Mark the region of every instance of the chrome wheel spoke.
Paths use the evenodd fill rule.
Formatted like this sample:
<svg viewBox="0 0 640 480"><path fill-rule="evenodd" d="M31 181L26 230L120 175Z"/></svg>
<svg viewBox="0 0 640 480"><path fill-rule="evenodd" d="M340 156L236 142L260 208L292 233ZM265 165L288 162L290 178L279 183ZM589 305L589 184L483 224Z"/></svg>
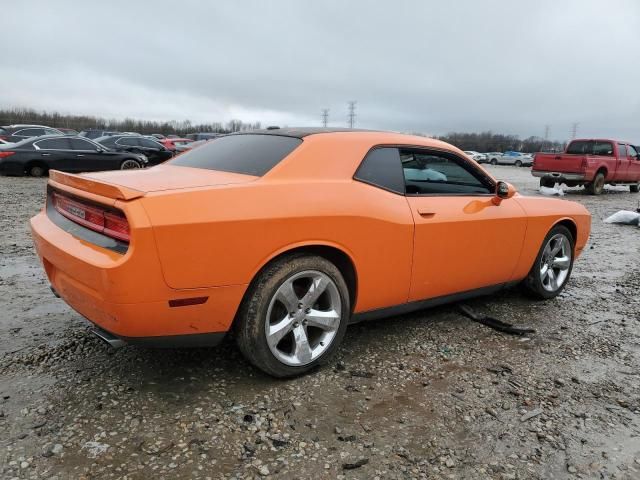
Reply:
<svg viewBox="0 0 640 480"><path fill-rule="evenodd" d="M301 300L304 305L308 307L312 307L318 300L322 294L326 289L328 285L330 280L325 276L319 276L312 279L312 281L308 291Z"/></svg>
<svg viewBox="0 0 640 480"><path fill-rule="evenodd" d="M312 309L305 317L307 321L307 326L316 327L326 331L336 330L338 328L340 316L335 310L325 311L316 310Z"/></svg>
<svg viewBox="0 0 640 480"><path fill-rule="evenodd" d="M276 295L276 299L282 303L288 312L292 312L296 310L300 301L295 292L293 286L293 282L287 282L278 289Z"/></svg>
<svg viewBox="0 0 640 480"><path fill-rule="evenodd" d="M303 325L299 324L298 326L293 329L294 340L295 342L295 346L293 354L294 358L298 360L302 364L309 363L312 359L313 353L309 341L306 329Z"/></svg>
<svg viewBox="0 0 640 480"><path fill-rule="evenodd" d="M562 257L558 257L554 258L553 263L552 262L553 267L557 268L561 270L566 270L569 268L570 264L570 259L567 255Z"/></svg>
<svg viewBox="0 0 640 480"><path fill-rule="evenodd" d="M293 327L294 319L287 315L284 319L273 325L269 325L268 329L267 338L269 345L275 348L286 335L291 332Z"/></svg>
<svg viewBox="0 0 640 480"><path fill-rule="evenodd" d="M558 286L557 279L553 269L549 268L547 271L547 277L549 281L549 285L552 290L557 290Z"/></svg>

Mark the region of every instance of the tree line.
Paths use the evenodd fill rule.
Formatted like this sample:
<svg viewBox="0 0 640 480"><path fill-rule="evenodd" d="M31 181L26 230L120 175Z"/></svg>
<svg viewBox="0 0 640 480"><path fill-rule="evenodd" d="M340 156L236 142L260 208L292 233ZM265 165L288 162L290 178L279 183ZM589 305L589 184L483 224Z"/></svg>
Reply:
<svg viewBox="0 0 640 480"><path fill-rule="evenodd" d="M260 122L248 123L237 120L231 120L225 123L219 122L205 123L193 123L189 120L179 121L174 120L162 122L127 118L122 120L105 118L94 116L61 114L57 112L47 112L24 108L12 108L8 109L0 109L0 125L23 124L33 124L44 125L56 128L70 128L79 131L92 128L125 132L136 132L144 134L160 133L166 135L172 134L183 135L188 133L197 132L229 133L262 128Z"/></svg>
<svg viewBox="0 0 640 480"><path fill-rule="evenodd" d="M136 132L144 134L160 133L166 135L172 134L181 135L197 132L229 133L262 128L260 122L248 123L237 120L231 120L225 123L219 122L194 124L188 120L178 121L174 120L162 122L127 118L122 120L83 115L71 115L54 112L37 111L33 109L23 108L11 108L9 109L0 109L0 125L23 124L39 124L61 128L71 128L79 131L90 128L127 132ZM537 136L532 136L523 140L514 135L497 134L490 131L476 133L451 132L437 138L454 145L463 150L471 150L481 152L502 152L511 150L529 153L541 151L562 151L564 147L563 143L555 141L549 141Z"/></svg>
<svg viewBox="0 0 640 480"><path fill-rule="evenodd" d="M511 135L497 134L490 131L478 133L472 133L452 132L442 136L438 137L438 139L454 145L463 150L467 150L482 152L494 152L517 151L528 153L533 153L543 151L563 151L565 143L554 141L550 141L538 136L531 136L523 140L515 135Z"/></svg>

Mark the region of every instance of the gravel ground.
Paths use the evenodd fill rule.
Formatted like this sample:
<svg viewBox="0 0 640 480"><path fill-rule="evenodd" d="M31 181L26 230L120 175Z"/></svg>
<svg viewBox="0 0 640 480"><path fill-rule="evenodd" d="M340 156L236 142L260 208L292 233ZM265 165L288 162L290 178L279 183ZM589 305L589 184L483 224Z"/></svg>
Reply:
<svg viewBox="0 0 640 480"><path fill-rule="evenodd" d="M581 189L572 189L566 198L585 204L593 216L593 232L588 248L576 264L570 283L561 297L549 302L532 302L515 290L469 302L472 307L505 321L534 327L538 332L523 338L502 334L464 318L450 306L350 327L339 355L330 365L305 377L284 381L273 380L248 366L230 341L215 349L157 350L127 347L114 352L87 333L87 322L51 294L29 238L27 220L42 206L45 180L0 177L0 478L96 479L231 478L467 478L471 479L640 478L640 342L640 231L637 227L603 224L602 219L620 209L635 209L640 196L628 193L627 188L611 188L601 197L586 196ZM524 194L537 195L537 183L526 168L489 167L497 177L513 182Z"/></svg>

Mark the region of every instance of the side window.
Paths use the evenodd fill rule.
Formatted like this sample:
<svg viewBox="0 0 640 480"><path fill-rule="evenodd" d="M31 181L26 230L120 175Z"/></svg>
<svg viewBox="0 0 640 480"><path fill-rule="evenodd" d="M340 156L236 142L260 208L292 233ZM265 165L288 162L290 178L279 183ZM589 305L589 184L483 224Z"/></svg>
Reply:
<svg viewBox="0 0 640 480"><path fill-rule="evenodd" d="M406 193L410 195L458 195L491 194L492 190L489 180L484 178L482 174L464 160L453 154L404 149L399 152L403 170Z"/></svg>
<svg viewBox="0 0 640 480"><path fill-rule="evenodd" d="M142 138L144 139L139 139L140 143L143 147L150 148L160 148L160 145L156 142L149 139L146 139Z"/></svg>
<svg viewBox="0 0 640 480"><path fill-rule="evenodd" d="M593 154L603 156L613 156L613 147L612 143L608 142L595 141L593 147Z"/></svg>
<svg viewBox="0 0 640 480"><path fill-rule="evenodd" d="M85 140L74 138L70 140L72 150L91 151L97 151L97 147L92 143Z"/></svg>
<svg viewBox="0 0 640 480"><path fill-rule="evenodd" d="M29 128L25 129L19 130L14 133L14 135L27 138L33 137L40 136L44 135L44 129L38 128Z"/></svg>
<svg viewBox="0 0 640 480"><path fill-rule="evenodd" d="M627 156L627 154L626 145L622 144L618 144L618 152L619 158L626 158Z"/></svg>
<svg viewBox="0 0 640 480"><path fill-rule="evenodd" d="M43 130L45 130L45 134L50 135L59 135L61 134L59 130L47 128Z"/></svg>
<svg viewBox="0 0 640 480"><path fill-rule="evenodd" d="M40 149L65 150L69 150L69 143L68 139L64 138L58 138L54 139L48 139L35 142L35 145Z"/></svg>
<svg viewBox="0 0 640 480"><path fill-rule="evenodd" d="M139 146L138 140L137 138L129 137L123 137L116 141L117 144L127 146Z"/></svg>
<svg viewBox="0 0 640 480"><path fill-rule="evenodd" d="M404 180L401 167L399 152L397 148L386 148L376 148L368 153L357 170L354 176L355 179L396 193L405 194L404 184Z"/></svg>
<svg viewBox="0 0 640 480"><path fill-rule="evenodd" d="M629 145L627 146L628 150L628 156L633 158L634 156L637 160L639 155L638 150L637 148L631 145Z"/></svg>

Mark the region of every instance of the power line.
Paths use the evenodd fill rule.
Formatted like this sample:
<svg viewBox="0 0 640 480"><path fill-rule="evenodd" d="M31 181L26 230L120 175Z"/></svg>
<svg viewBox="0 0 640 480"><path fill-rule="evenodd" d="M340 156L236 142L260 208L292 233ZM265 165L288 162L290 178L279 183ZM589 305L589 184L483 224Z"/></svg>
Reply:
<svg viewBox="0 0 640 480"><path fill-rule="evenodd" d="M326 108L321 110L322 121L322 125L325 129L326 128L328 124L329 110L330 109Z"/></svg>
<svg viewBox="0 0 640 480"><path fill-rule="evenodd" d="M348 124L349 128L353 129L355 124L355 116L356 118L355 110L357 101L349 101L348 104Z"/></svg>

